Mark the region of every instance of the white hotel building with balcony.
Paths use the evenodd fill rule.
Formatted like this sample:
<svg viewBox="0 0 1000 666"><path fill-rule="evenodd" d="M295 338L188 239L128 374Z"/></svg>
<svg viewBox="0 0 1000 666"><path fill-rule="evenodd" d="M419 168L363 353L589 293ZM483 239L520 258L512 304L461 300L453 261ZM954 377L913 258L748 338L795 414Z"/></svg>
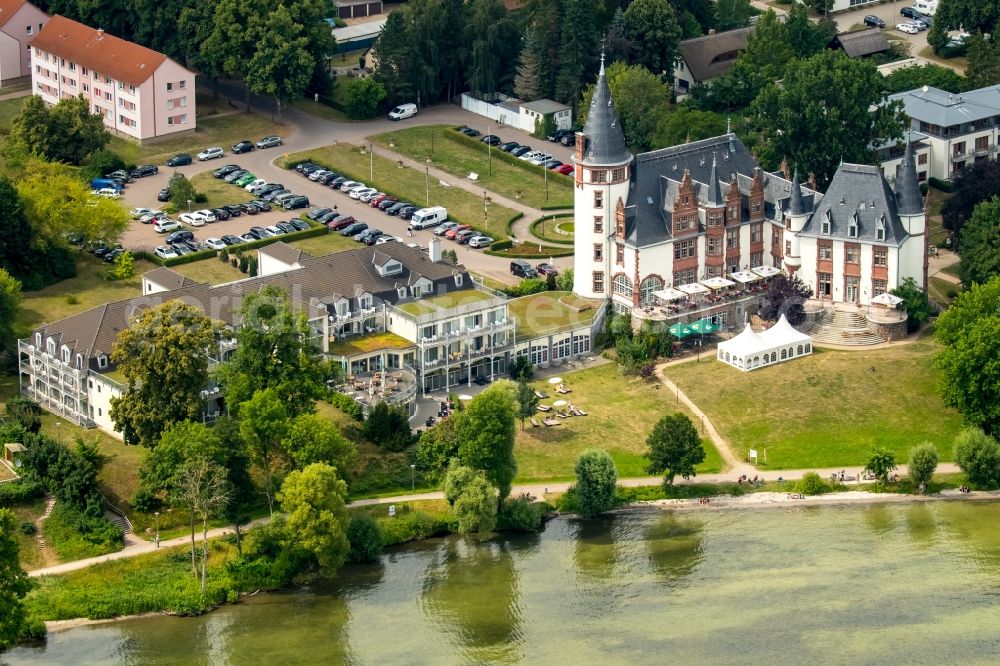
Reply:
<svg viewBox="0 0 1000 666"><path fill-rule="evenodd" d="M49 104L81 95L87 100L92 112L101 115L109 131L144 142L193 133L196 127L195 98L195 74L163 54L55 14L30 42L32 91Z"/></svg>

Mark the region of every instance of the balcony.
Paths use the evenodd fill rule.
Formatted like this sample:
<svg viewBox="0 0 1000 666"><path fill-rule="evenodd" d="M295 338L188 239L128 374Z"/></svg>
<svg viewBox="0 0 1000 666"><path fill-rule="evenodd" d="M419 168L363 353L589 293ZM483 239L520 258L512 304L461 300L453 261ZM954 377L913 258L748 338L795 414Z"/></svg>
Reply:
<svg viewBox="0 0 1000 666"><path fill-rule="evenodd" d="M366 413L377 404L384 401L388 404L405 404L413 400L417 391L416 371L404 363L401 368L369 373L364 373L348 376L344 382L331 388L351 397L362 406Z"/></svg>
<svg viewBox="0 0 1000 666"><path fill-rule="evenodd" d="M690 299L664 305L649 305L632 309L632 316L639 321L668 322L689 321L695 320L738 304L745 305L755 303L767 291L761 287L756 290L739 290L703 298L699 300Z"/></svg>
<svg viewBox="0 0 1000 666"><path fill-rule="evenodd" d="M422 349L437 346L441 344L458 340L472 338L486 334L491 334L514 329L515 323L513 319L504 319L500 321L467 328L463 327L458 330L429 337L422 337L417 340L418 346Z"/></svg>
<svg viewBox="0 0 1000 666"><path fill-rule="evenodd" d="M950 157L951 162L963 162L973 155L973 153L969 151L965 151L959 152L954 150Z"/></svg>

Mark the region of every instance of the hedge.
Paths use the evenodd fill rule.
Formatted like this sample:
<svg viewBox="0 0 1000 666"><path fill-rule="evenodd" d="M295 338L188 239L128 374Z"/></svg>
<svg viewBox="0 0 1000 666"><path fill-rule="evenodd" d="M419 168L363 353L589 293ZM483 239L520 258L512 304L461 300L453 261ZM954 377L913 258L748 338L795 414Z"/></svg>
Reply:
<svg viewBox="0 0 1000 666"><path fill-rule="evenodd" d="M930 186L943 192L948 193L952 193L954 190L954 185L952 182L939 179L935 177L930 177L928 180Z"/></svg>
<svg viewBox="0 0 1000 666"><path fill-rule="evenodd" d="M271 237L235 246L228 246L227 250L232 254L246 250L260 248L278 241L289 242L324 235L331 231L327 227L300 216L311 228L306 230L298 231L280 236ZM218 250L203 250L165 260L148 251L132 252L134 259L143 259L160 266L169 267L192 263L200 260L217 257Z"/></svg>
<svg viewBox="0 0 1000 666"><path fill-rule="evenodd" d="M409 200L392 189L382 186L377 186L370 182L370 178L366 175L357 174L321 159L303 158L304 159L280 160L276 162L285 169L294 170L298 165L309 162L324 168L335 171L348 178L360 182L367 182L371 187L375 187L386 194L399 200L404 201ZM465 224L469 224L470 228L480 234L487 236L491 235L481 227L453 217L449 214L449 219ZM523 217L523 213L519 213L506 222L508 232L513 223Z"/></svg>
<svg viewBox="0 0 1000 666"><path fill-rule="evenodd" d="M490 250L495 251L499 251L509 249L513 247L513 241L509 240L502 240L493 242L489 247Z"/></svg>
<svg viewBox="0 0 1000 666"><path fill-rule="evenodd" d="M542 252L538 252L538 243L527 242L506 250L495 251L491 248L484 250L484 253L488 255L509 258L536 259L542 258L572 256L575 251L571 248L558 248L551 246L542 245ZM522 251L519 249L525 247L532 248L532 251Z"/></svg>
<svg viewBox="0 0 1000 666"><path fill-rule="evenodd" d="M574 240L571 236L565 240L557 238L553 236L543 236L536 232L536 228L540 226L545 222L551 222L553 217L557 220L564 219L574 219L574 215L565 215L561 216L557 215L556 216L545 216L536 220L530 224L529 229L534 236L547 242L565 245L574 245Z"/></svg>

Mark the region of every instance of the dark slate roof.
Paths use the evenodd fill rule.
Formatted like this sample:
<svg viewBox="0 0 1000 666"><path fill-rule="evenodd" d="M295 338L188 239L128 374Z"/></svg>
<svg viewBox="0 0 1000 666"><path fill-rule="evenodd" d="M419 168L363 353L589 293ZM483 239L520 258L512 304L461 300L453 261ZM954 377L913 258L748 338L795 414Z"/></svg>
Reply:
<svg viewBox="0 0 1000 666"><path fill-rule="evenodd" d="M888 50L890 46L881 29L877 26L839 34L836 36L835 40L847 55L854 58L870 55Z"/></svg>
<svg viewBox="0 0 1000 666"><path fill-rule="evenodd" d="M713 207L720 207L724 206L724 200L722 196L719 181L719 177L717 167L717 157L713 155L712 165L709 178L706 189L707 191L705 201L708 206Z"/></svg>
<svg viewBox="0 0 1000 666"><path fill-rule="evenodd" d="M606 80L603 62L602 63L587 119L582 131L586 138L586 143L582 163L588 165L615 165L627 163L633 158L627 147L619 119L613 107L611 93Z"/></svg>
<svg viewBox="0 0 1000 666"><path fill-rule="evenodd" d="M292 265L312 256L306 252L288 244L282 241L279 241L261 248L257 251L272 257L288 265Z"/></svg>
<svg viewBox="0 0 1000 666"><path fill-rule="evenodd" d="M796 171L793 177L788 207L788 211L790 215L800 215L806 212L803 201L801 191L801 186L799 182L797 171Z"/></svg>
<svg viewBox="0 0 1000 666"><path fill-rule="evenodd" d="M68 344L75 353L83 353L90 363L100 354L110 354L119 333L128 327L131 320L145 309L176 299L200 308L210 317L236 327L243 297L270 285L282 287L298 306L312 318L325 314L323 305L334 303L342 297L353 298L366 292L388 303L409 302L412 298L399 299L397 287L425 278L433 283L434 294L473 288L473 282L464 267L446 262L434 262L420 249L397 243L390 243L377 247L366 247L318 257L303 256L300 260L302 267L275 274L245 279L219 285L189 284L181 288L106 304L36 329L45 339L54 335L60 344ZM383 277L377 272L375 255L392 257L404 265L403 273ZM455 274L463 274L462 287L455 286Z"/></svg>
<svg viewBox="0 0 1000 666"><path fill-rule="evenodd" d="M913 144L908 141L905 150L904 155L898 170L895 182L896 189L895 194L896 205L899 214L908 215L917 215L923 213L923 201L919 186L913 148Z"/></svg>
<svg viewBox="0 0 1000 666"><path fill-rule="evenodd" d="M872 242L900 245L908 234L898 219L895 196L878 167L845 163L838 168L827 191L818 204L813 214L804 227L801 235L820 237L827 237L860 242ZM876 229L881 218L886 230L885 241L877 240ZM855 238L849 237L849 229L852 219L857 220L858 232ZM822 234L822 222L825 218L830 220L830 234Z"/></svg>
<svg viewBox="0 0 1000 666"><path fill-rule="evenodd" d="M749 33L755 28L749 27L699 37L682 41L679 46L684 60L696 81L703 82L721 76L731 69L738 53L746 49Z"/></svg>

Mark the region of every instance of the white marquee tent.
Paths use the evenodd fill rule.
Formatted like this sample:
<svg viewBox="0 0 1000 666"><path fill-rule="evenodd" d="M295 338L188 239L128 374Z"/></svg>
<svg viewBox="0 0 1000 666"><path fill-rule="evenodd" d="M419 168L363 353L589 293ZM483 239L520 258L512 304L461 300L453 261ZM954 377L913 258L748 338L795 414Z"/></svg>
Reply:
<svg viewBox="0 0 1000 666"><path fill-rule="evenodd" d="M811 337L797 330L790 325L783 314L772 327L759 333L754 332L748 323L742 333L728 340L720 343L717 350L717 359L745 372L754 369L793 359L812 353Z"/></svg>

